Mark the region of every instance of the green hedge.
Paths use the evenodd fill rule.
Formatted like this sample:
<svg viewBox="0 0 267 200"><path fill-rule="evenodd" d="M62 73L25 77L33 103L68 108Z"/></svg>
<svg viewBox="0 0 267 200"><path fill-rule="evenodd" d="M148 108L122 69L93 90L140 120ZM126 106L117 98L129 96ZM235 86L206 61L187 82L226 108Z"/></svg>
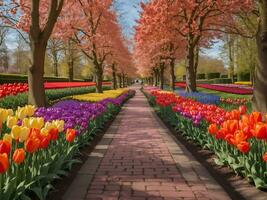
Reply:
<svg viewBox="0 0 267 200"><path fill-rule="evenodd" d="M95 87L91 87L93 86L89 87L71 88L62 89L58 89L46 90L46 98L47 104L51 104L52 102L65 97L68 96L83 94L95 92ZM27 104L28 100L28 95L27 91L26 93L21 93L14 96L13 95L7 96L0 100L0 108L10 108L14 110L16 110L18 106L22 106L21 107ZM103 89L106 90L110 89L110 87L104 86Z"/></svg>
<svg viewBox="0 0 267 200"><path fill-rule="evenodd" d="M206 75L207 74L197 74L197 79L205 79Z"/></svg>
<svg viewBox="0 0 267 200"><path fill-rule="evenodd" d="M217 79L213 79L207 80L208 79L202 80L197 80L197 83L200 84L227 84L232 83L232 80L228 78L215 78Z"/></svg>
<svg viewBox="0 0 267 200"><path fill-rule="evenodd" d="M27 75L13 74L0 74L0 83L12 83L17 82L15 83L22 82L27 82ZM66 77L55 77L45 76L44 79L47 82L67 82L70 80ZM75 79L74 82L83 82L86 80L80 79Z"/></svg>
<svg viewBox="0 0 267 200"><path fill-rule="evenodd" d="M220 78L220 73L207 73L207 79L211 79Z"/></svg>

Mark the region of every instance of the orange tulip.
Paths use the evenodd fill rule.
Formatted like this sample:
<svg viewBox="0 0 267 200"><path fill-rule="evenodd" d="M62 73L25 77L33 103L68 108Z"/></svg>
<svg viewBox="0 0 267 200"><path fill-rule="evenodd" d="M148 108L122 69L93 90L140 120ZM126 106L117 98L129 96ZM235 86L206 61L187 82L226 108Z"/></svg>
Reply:
<svg viewBox="0 0 267 200"><path fill-rule="evenodd" d="M36 128L31 128L30 131L29 137L35 137L39 139L43 138L42 137L40 129Z"/></svg>
<svg viewBox="0 0 267 200"><path fill-rule="evenodd" d="M240 151L243 153L248 153L250 149L250 144L248 142L244 141L240 142L238 145L237 143L237 147L239 150Z"/></svg>
<svg viewBox="0 0 267 200"><path fill-rule="evenodd" d="M6 172L9 166L8 155L5 153L1 154L0 155L0 174L2 174Z"/></svg>
<svg viewBox="0 0 267 200"><path fill-rule="evenodd" d="M51 136L51 140L55 141L56 140L58 139L59 131L57 128L51 128L49 132L49 133Z"/></svg>
<svg viewBox="0 0 267 200"><path fill-rule="evenodd" d="M267 139L267 128L266 124L261 123L257 123L255 127L255 131L254 129L252 132L254 136L255 137L259 139Z"/></svg>
<svg viewBox="0 0 267 200"><path fill-rule="evenodd" d="M25 157L25 153L24 149L20 148L21 149L16 149L14 153L12 158L13 160L16 164L20 164L24 161Z"/></svg>
<svg viewBox="0 0 267 200"><path fill-rule="evenodd" d="M210 124L208 128L209 133L213 135L217 133L218 129L216 124Z"/></svg>
<svg viewBox="0 0 267 200"><path fill-rule="evenodd" d="M73 129L67 129L66 136L66 140L71 143L72 142L74 141L76 135L76 131Z"/></svg>
<svg viewBox="0 0 267 200"><path fill-rule="evenodd" d="M267 161L267 151L263 156L263 159L266 163Z"/></svg>
<svg viewBox="0 0 267 200"><path fill-rule="evenodd" d="M4 153L9 154L11 149L11 145L8 141L0 140L0 153Z"/></svg>
<svg viewBox="0 0 267 200"><path fill-rule="evenodd" d="M38 138L34 137L31 137L27 139L25 143L25 148L27 152L32 153L33 153L38 150L38 149L40 145L40 140Z"/></svg>
<svg viewBox="0 0 267 200"><path fill-rule="evenodd" d="M250 115L250 121L253 123L262 122L262 114L259 112L252 112Z"/></svg>

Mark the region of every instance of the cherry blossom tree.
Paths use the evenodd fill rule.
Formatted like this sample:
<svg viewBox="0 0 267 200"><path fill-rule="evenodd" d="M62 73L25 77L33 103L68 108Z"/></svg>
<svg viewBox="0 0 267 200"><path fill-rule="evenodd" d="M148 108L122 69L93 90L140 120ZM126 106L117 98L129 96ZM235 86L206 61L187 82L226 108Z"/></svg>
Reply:
<svg viewBox="0 0 267 200"><path fill-rule="evenodd" d="M45 54L48 40L52 34L57 21L62 13L68 12L68 10L73 9L74 0L10 0L8 1L1 1L1 5L0 16L2 23L5 23L6 25L19 30L27 32L29 37L31 50L32 61L32 65L28 69L29 96L28 100L29 104L33 104L39 106L45 106L45 100L44 81L43 77L44 73L44 68ZM67 28L63 26L59 28ZM65 25L62 22L61 25Z"/></svg>
<svg viewBox="0 0 267 200"><path fill-rule="evenodd" d="M249 12L253 6L253 0L240 1L238 0L231 0L227 1L223 0L204 0L200 1L186 0L178 0L170 1L166 0L171 4L171 8L170 12L173 17L171 23L170 23L174 30L182 36L186 41L187 45L186 49L187 53L186 75L187 91L193 92L196 91L196 64L195 66L196 59L195 59L198 53L198 49L202 46L208 45L209 41L220 36L220 33L241 34L242 36L244 29L236 25L234 18L240 13L244 12Z"/></svg>

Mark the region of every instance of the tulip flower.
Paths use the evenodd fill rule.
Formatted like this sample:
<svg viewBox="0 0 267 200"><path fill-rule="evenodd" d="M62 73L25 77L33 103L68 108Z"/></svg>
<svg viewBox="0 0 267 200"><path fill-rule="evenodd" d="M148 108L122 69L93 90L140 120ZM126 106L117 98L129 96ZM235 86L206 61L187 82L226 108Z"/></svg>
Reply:
<svg viewBox="0 0 267 200"><path fill-rule="evenodd" d="M2 174L6 172L9 166L8 155L5 153L1 154L0 152L0 174Z"/></svg>
<svg viewBox="0 0 267 200"><path fill-rule="evenodd" d="M267 161L267 151L263 156L263 159L266 163Z"/></svg>
<svg viewBox="0 0 267 200"><path fill-rule="evenodd" d="M20 132L19 135L19 140L20 142L24 142L28 137L30 132L30 129L26 127L22 127Z"/></svg>
<svg viewBox="0 0 267 200"><path fill-rule="evenodd" d="M8 110L0 108L0 122L5 122L7 118L9 113L8 114Z"/></svg>
<svg viewBox="0 0 267 200"><path fill-rule="evenodd" d="M25 157L25 153L24 149L20 148L21 149L16 149L13 154L12 159L14 162L15 163L19 165L20 164L24 161Z"/></svg>
<svg viewBox="0 0 267 200"><path fill-rule="evenodd" d="M66 140L70 143L74 141L76 135L76 131L73 129L67 129L66 134Z"/></svg>
<svg viewBox="0 0 267 200"><path fill-rule="evenodd" d="M52 136L46 136L48 137L43 137L40 142L40 148L42 149L46 149L49 145L51 137Z"/></svg>
<svg viewBox="0 0 267 200"><path fill-rule="evenodd" d="M12 136L9 134L4 134L3 139L5 141L10 142L8 143L12 144Z"/></svg>
<svg viewBox="0 0 267 200"><path fill-rule="evenodd" d="M248 142L244 141L240 142L238 145L237 143L237 148L243 153L248 153L250 150L250 146Z"/></svg>
<svg viewBox="0 0 267 200"><path fill-rule="evenodd" d="M15 124L16 126L18 121L17 117L13 116L8 116L7 118L7 122L6 123L8 128L12 128Z"/></svg>
<svg viewBox="0 0 267 200"><path fill-rule="evenodd" d="M213 135L217 133L218 129L216 124L213 124L209 125L208 129L209 133Z"/></svg>
<svg viewBox="0 0 267 200"><path fill-rule="evenodd" d="M57 128L51 128L49 131L50 137L51 135L51 140L55 141L56 140L58 139L59 131Z"/></svg>
<svg viewBox="0 0 267 200"><path fill-rule="evenodd" d="M28 138L25 142L25 148L27 152L32 153L33 153L38 150L38 149L40 145L40 140L36 137L32 137Z"/></svg>
<svg viewBox="0 0 267 200"><path fill-rule="evenodd" d="M11 131L11 135L13 139L18 140L19 139L19 135L21 130L21 127L16 125L12 127Z"/></svg>
<svg viewBox="0 0 267 200"><path fill-rule="evenodd" d="M241 114L245 114L247 111L247 110L246 106L242 105L244 106L240 106L239 109L239 110Z"/></svg>
<svg viewBox="0 0 267 200"><path fill-rule="evenodd" d="M11 150L11 144L8 142L4 140L0 140L0 153L4 154L3 153L9 154Z"/></svg>

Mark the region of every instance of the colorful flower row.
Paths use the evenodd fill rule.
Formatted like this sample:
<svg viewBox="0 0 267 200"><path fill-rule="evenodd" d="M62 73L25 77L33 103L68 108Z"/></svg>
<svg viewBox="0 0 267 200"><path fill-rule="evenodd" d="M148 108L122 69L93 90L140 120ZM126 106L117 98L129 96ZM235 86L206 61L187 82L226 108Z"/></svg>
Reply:
<svg viewBox="0 0 267 200"><path fill-rule="evenodd" d="M19 93L27 92L28 90L28 84L26 83L7 83L9 84L4 84L0 85L0 98L10 95L16 95ZM46 82L44 85L45 89L56 89L65 88L82 87L95 86L95 83L93 82ZM109 86L112 84L109 82L104 82L103 85Z"/></svg>
<svg viewBox="0 0 267 200"><path fill-rule="evenodd" d="M200 145L213 151L217 155L216 163L227 165L250 180L259 188L266 188L267 186L267 130L267 121L265 120L267 116L263 117L260 112L255 112L248 114L245 106L241 106L237 109L227 111L214 105L203 104L192 99L188 99L180 96L176 96L173 94L156 91L148 93L150 101L154 101L154 105L158 106L161 116L168 122L175 126L176 130L182 131L184 136Z"/></svg>
<svg viewBox="0 0 267 200"><path fill-rule="evenodd" d="M122 103L134 94L134 91L128 91L116 98L112 99L106 99L96 103L82 102L71 100L59 102L50 108L36 108L32 106L19 107L15 113L10 109L0 109L0 199L10 200L17 199L31 199L27 194L35 194L40 199L44 199L50 187L49 184L60 175L66 175L66 172L77 160L73 158L79 153L79 148L87 144L92 137L104 124L108 120L118 111Z"/></svg>
<svg viewBox="0 0 267 200"><path fill-rule="evenodd" d="M206 84L197 84L197 87L213 90L218 91L229 93L236 94L246 95L247 94L252 94L253 90L252 88L246 88L234 87L227 85L229 84L223 85ZM183 82L179 82L175 84L176 87L185 88L186 86L187 85Z"/></svg>
<svg viewBox="0 0 267 200"><path fill-rule="evenodd" d="M237 105L244 105L248 103L249 101L248 99L244 98L234 98L236 99L232 98L220 98L220 102L228 104Z"/></svg>
<svg viewBox="0 0 267 200"><path fill-rule="evenodd" d="M242 85L246 85L251 86L252 84L252 82L248 81L238 81L240 82L236 82L233 84Z"/></svg>
<svg viewBox="0 0 267 200"><path fill-rule="evenodd" d="M71 98L75 100L83 101L94 102L98 102L104 100L104 99L113 98L113 99L118 97L124 93L128 92L128 89L119 89L115 90L109 90L105 91L102 93L91 93L80 95L72 96Z"/></svg>

